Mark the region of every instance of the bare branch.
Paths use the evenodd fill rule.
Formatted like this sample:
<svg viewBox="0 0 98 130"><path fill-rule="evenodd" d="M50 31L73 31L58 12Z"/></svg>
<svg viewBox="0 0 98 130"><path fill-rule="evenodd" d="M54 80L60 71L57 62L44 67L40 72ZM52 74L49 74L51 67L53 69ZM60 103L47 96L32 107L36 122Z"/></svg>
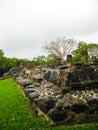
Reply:
<svg viewBox="0 0 98 130"><path fill-rule="evenodd" d="M50 44L47 44L47 42L44 46L44 50L48 52L50 55L53 54L63 59L64 59L66 55L72 51L77 45L77 42L72 39L65 39L65 37L61 38L60 38L55 41L50 42Z"/></svg>

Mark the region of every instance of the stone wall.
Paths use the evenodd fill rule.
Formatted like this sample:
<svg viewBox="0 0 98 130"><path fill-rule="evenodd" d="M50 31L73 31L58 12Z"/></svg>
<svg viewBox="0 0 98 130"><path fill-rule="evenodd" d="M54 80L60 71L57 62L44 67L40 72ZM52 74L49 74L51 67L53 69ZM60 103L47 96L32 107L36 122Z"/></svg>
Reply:
<svg viewBox="0 0 98 130"><path fill-rule="evenodd" d="M87 63L85 64L81 62L82 63L73 63L73 65L71 60L71 63L72 67L64 66L60 66L56 68L42 67L23 67L18 67L12 68L9 72L4 75L4 78L8 76L10 77L10 76L14 78L17 83L21 86L21 88L25 94L28 98L32 107L37 114L43 116L52 124L62 125L62 124L66 125L73 124L78 124L90 122L94 122L98 121L98 62Z"/></svg>

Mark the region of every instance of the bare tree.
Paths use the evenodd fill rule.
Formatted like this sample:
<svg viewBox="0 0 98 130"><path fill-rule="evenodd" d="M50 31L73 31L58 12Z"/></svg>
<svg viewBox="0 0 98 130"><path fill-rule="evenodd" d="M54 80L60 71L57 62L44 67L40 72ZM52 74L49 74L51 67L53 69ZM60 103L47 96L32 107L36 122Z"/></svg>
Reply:
<svg viewBox="0 0 98 130"><path fill-rule="evenodd" d="M56 57L64 59L66 55L72 51L74 48L75 50L75 46L76 47L78 43L72 39L67 39L64 37L62 38L60 38L55 41L50 42L49 45L46 41L46 43L43 47L43 49L47 52L49 52L47 53Z"/></svg>

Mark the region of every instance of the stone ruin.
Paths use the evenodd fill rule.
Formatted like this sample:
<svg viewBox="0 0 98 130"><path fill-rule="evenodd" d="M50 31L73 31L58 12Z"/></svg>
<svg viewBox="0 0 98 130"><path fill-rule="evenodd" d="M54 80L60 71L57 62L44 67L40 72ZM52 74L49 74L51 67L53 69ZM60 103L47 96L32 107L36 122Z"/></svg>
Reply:
<svg viewBox="0 0 98 130"><path fill-rule="evenodd" d="M67 56L67 62L66 66L60 66L52 68L47 67L23 66L11 68L9 72L4 75L4 77L9 76L13 77L16 82L18 83L28 99L32 108L33 108L37 115L44 116L44 118L52 124L57 125L62 125L77 124L93 122L98 122L98 59L97 59L90 63L88 63L87 53L83 53L81 58L81 62L77 63L73 63L72 60L72 56L70 55Z"/></svg>

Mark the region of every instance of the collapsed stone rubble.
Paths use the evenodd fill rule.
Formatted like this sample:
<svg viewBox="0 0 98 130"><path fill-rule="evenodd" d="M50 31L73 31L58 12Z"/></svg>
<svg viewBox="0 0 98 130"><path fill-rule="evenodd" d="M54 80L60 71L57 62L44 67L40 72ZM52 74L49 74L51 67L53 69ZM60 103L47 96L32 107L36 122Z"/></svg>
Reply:
<svg viewBox="0 0 98 130"><path fill-rule="evenodd" d="M90 122L98 122L98 62L87 63L84 57L85 62L77 63L72 63L71 55L68 61L67 67L65 66L60 66L56 68L42 67L20 67L13 68L5 75L4 76L8 75L14 78L16 82L20 85L25 94L28 98L30 102L30 104L37 114L43 116L52 124L62 125L63 123L64 125L71 124L78 124Z"/></svg>

